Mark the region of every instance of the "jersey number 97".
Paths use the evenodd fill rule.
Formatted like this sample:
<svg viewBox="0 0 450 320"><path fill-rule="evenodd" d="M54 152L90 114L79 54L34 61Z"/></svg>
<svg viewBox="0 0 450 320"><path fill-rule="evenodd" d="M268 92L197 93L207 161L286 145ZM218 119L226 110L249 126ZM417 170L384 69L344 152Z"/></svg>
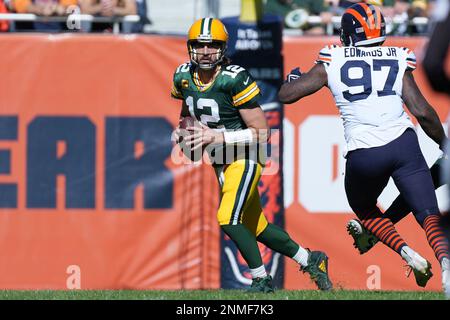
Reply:
<svg viewBox="0 0 450 320"><path fill-rule="evenodd" d="M343 91L343 97L350 102L367 99L372 92L372 73L371 67L367 62L360 60L349 60L341 68L340 73L342 82L349 87L363 86L363 91L358 93L352 94L349 90ZM373 72L381 71L383 67L389 67L388 75L382 90L377 90L377 95L380 97L397 94L392 90L399 70L398 60L381 59L373 60ZM362 76L358 78L350 78L349 70L352 68L358 68L362 70Z"/></svg>

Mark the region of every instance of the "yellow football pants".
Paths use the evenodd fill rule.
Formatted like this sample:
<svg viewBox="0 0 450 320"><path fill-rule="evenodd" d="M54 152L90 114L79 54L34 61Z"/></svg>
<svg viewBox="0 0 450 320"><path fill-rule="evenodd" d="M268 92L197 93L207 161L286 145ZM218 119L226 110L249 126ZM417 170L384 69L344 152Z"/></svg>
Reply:
<svg viewBox="0 0 450 320"><path fill-rule="evenodd" d="M257 185L261 176L262 166L257 162L246 159L239 159L227 166L215 167L216 175L219 181L222 196L219 209L217 214L217 218L220 225L234 225L242 223L257 237L267 227L268 223L261 206Z"/></svg>

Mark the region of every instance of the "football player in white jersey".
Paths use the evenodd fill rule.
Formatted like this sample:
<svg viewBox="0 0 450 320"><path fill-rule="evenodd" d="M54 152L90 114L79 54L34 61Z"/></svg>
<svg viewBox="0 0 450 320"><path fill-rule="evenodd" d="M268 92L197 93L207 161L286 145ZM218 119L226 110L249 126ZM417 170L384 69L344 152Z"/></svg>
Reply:
<svg viewBox="0 0 450 320"><path fill-rule="evenodd" d="M439 223L441 215L438 207L431 175L421 151L413 124L403 108L403 102L417 120L425 132L442 150L446 139L441 123L434 109L430 106L417 87L412 73L416 67L416 60L413 52L407 48L382 46L386 38L384 18L379 8L371 4L359 3L347 9L342 17L341 24L341 37L342 47L334 45L327 46L321 50L315 66L307 73L298 75L296 80L285 82L279 92L279 101L290 104L327 86L332 93L343 121L347 149L345 153L346 160L345 189L349 204L365 228L402 257L413 271L418 285L424 287L432 275L430 263L407 245L396 230L392 222L384 216L377 206L377 200L391 177L419 223L424 229L429 243L442 267L447 268L449 260L448 244ZM288 80L296 77L288 76Z"/></svg>
<svg viewBox="0 0 450 320"><path fill-rule="evenodd" d="M450 2L446 0L435 2L432 17L434 24L422 63L423 70L431 86L435 91L450 94L450 78L445 71L445 60L448 50L450 38L450 33L446 32L450 29ZM366 229L358 219L353 219L348 222L347 227L348 232L353 238L355 247L362 254L367 252L379 241L376 237ZM448 184L450 180L450 160L444 155L437 160L430 169L434 185L436 189L443 185ZM400 194L383 214L395 224L400 221L409 214L411 210L406 202ZM447 239L449 239L450 229L450 215L448 214L443 216L442 221L444 230L447 234ZM450 270L447 274L447 281L444 280L444 273L443 276L443 283L447 283L445 290L448 299L450 296ZM450 145L447 139L446 152L449 153Z"/></svg>

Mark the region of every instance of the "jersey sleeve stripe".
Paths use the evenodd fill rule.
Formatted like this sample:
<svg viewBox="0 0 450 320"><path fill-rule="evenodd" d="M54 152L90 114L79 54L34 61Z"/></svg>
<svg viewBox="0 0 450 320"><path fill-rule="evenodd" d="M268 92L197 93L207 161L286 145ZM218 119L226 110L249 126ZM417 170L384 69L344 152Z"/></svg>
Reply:
<svg viewBox="0 0 450 320"><path fill-rule="evenodd" d="M175 86L172 86L171 92L177 95L181 95L181 94L177 89Z"/></svg>
<svg viewBox="0 0 450 320"><path fill-rule="evenodd" d="M321 51L320 53L319 51L319 55L330 57L331 57L331 54L327 53Z"/></svg>
<svg viewBox="0 0 450 320"><path fill-rule="evenodd" d="M178 99L185 99L181 96L179 96L172 94L174 93L171 93L171 97Z"/></svg>
<svg viewBox="0 0 450 320"><path fill-rule="evenodd" d="M257 87L257 85L255 81L253 81L250 85L240 92L234 96L232 98L234 102L235 102L245 95L255 87Z"/></svg>
<svg viewBox="0 0 450 320"><path fill-rule="evenodd" d="M245 95L243 96L239 99L235 101L234 100L234 105L237 106L241 105L249 101L259 94L260 91L258 87L256 85L252 90Z"/></svg>
<svg viewBox="0 0 450 320"><path fill-rule="evenodd" d="M171 91L171 95L172 97L182 99L183 97L181 93L173 86Z"/></svg>
<svg viewBox="0 0 450 320"><path fill-rule="evenodd" d="M319 60L318 58L319 61L327 62L327 63L331 62L332 59L331 58L323 57L319 56Z"/></svg>

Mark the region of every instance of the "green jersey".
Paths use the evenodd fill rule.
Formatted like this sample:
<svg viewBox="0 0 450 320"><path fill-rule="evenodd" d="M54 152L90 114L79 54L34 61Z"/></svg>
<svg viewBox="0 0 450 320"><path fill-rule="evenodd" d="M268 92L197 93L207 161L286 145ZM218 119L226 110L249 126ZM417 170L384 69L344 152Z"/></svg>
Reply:
<svg viewBox="0 0 450 320"><path fill-rule="evenodd" d="M174 73L171 95L175 98L184 100L188 106L190 114L199 121L211 128L221 130L238 130L247 128L239 113L239 109L253 107L260 97L260 91L255 81L247 70L237 65L231 65L221 66L217 76L213 82L207 85L203 85L200 80L197 73L188 62L179 66Z"/></svg>
<svg viewBox="0 0 450 320"><path fill-rule="evenodd" d="M260 96L260 90L255 81L247 70L237 65L229 65L221 66L214 81L207 85L202 84L194 67L190 63L186 63L179 66L174 73L172 90L171 94L173 98L184 100L189 109L190 115L209 127L218 131L247 129L247 127L240 114L239 110L243 108L251 108L255 106ZM227 146L224 144L219 146L213 146L207 150L213 165L220 165L242 158L262 158L256 150L255 146L251 147L247 146L243 149L237 150L235 145ZM265 161L258 160L262 163Z"/></svg>

